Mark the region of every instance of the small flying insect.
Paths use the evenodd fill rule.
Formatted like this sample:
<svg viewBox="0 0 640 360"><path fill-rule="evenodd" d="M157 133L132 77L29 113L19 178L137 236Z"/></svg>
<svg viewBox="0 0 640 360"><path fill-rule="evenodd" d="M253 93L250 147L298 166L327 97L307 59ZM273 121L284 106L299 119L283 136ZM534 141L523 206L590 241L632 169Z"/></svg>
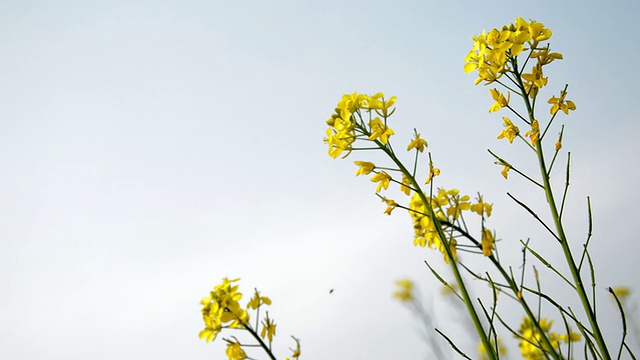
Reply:
<svg viewBox="0 0 640 360"><path fill-rule="evenodd" d="M334 290L333 288L329 290L329 294L333 294Z"/></svg>

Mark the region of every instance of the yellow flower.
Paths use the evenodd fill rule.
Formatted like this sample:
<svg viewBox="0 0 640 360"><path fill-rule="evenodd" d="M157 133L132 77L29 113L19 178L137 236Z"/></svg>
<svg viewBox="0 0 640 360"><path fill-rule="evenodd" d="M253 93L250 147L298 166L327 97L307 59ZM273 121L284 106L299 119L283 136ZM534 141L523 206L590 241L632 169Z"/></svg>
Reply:
<svg viewBox="0 0 640 360"><path fill-rule="evenodd" d="M482 198L481 195L478 199L478 203L470 205L470 209L471 211L476 213L481 216L483 216L486 214L487 217L490 217L492 212L492 204L484 203Z"/></svg>
<svg viewBox="0 0 640 360"><path fill-rule="evenodd" d="M400 184L401 191L407 195L410 195L411 189L411 180L404 175L403 174L402 182L401 186Z"/></svg>
<svg viewBox="0 0 640 360"><path fill-rule="evenodd" d="M494 112L499 110L504 107L508 106L510 99L510 94L509 92L506 99L503 94L499 91L496 89L490 89L490 93L492 97L496 102L490 107L489 112Z"/></svg>
<svg viewBox="0 0 640 360"><path fill-rule="evenodd" d="M380 118L376 117L368 123L371 129L371 135L369 136L369 140L374 140L379 139L380 142L386 145L390 136L395 134L392 129L382 122Z"/></svg>
<svg viewBox="0 0 640 360"><path fill-rule="evenodd" d="M435 175L436 176L440 175L440 169L434 167L433 163L431 160L429 163L429 174L425 182L425 184L429 184Z"/></svg>
<svg viewBox="0 0 640 360"><path fill-rule="evenodd" d="M374 182L379 182L379 183L376 188L376 192L380 192L381 188L388 189L389 183L391 179L392 179L390 175L383 171L382 171L375 174L371 177L371 181Z"/></svg>
<svg viewBox="0 0 640 360"><path fill-rule="evenodd" d="M300 348L300 344L299 339L296 338L292 336L292 337L296 343L296 349L290 349L293 353L291 358L298 359L301 354Z"/></svg>
<svg viewBox="0 0 640 360"><path fill-rule="evenodd" d="M352 117L352 112L347 108L343 108L337 107L336 111L326 123L330 126L326 131L327 136L324 140L329 146L329 155L334 158L336 158L344 151L348 151L347 157L352 150L352 143L356 140L355 127L356 123Z"/></svg>
<svg viewBox="0 0 640 360"><path fill-rule="evenodd" d="M611 289L622 303L624 301L630 296L631 292L630 288L626 287L615 287Z"/></svg>
<svg viewBox="0 0 640 360"><path fill-rule="evenodd" d="M483 229L482 234L482 240L481 245L484 257L485 256L489 256L491 255L493 250L495 250L495 232L496 231L492 232L488 229Z"/></svg>
<svg viewBox="0 0 640 360"><path fill-rule="evenodd" d="M360 161L355 161L354 164L360 167L356 172L356 176L362 175L366 175L372 172L375 168L375 164L371 163L372 162Z"/></svg>
<svg viewBox="0 0 640 360"><path fill-rule="evenodd" d="M228 341L227 346L226 353L228 357L229 360L243 360L247 358L246 354L241 347L241 345L238 340L234 337L235 341Z"/></svg>
<svg viewBox="0 0 640 360"><path fill-rule="evenodd" d="M247 303L247 308L253 309L255 310L256 309L263 304L270 305L271 305L271 300L267 297L261 297L256 288L253 298Z"/></svg>
<svg viewBox="0 0 640 360"><path fill-rule="evenodd" d="M383 93L379 92L369 97L368 104L368 109L372 109L376 111L377 114L385 118L390 116L394 111L389 112L388 109L395 104L397 97L393 95L389 100L385 101Z"/></svg>
<svg viewBox="0 0 640 360"><path fill-rule="evenodd" d="M548 100L548 103L552 105L550 112L553 116L561 109L567 116L570 111L576 110L576 106L573 102L569 100L565 100L566 95L567 93L562 90L561 95L558 99L554 96Z"/></svg>
<svg viewBox="0 0 640 360"><path fill-rule="evenodd" d="M393 296L402 302L406 302L414 300L413 291L413 284L411 280L407 279L402 279L395 282L398 287L398 289Z"/></svg>
<svg viewBox="0 0 640 360"><path fill-rule="evenodd" d="M428 144L426 140L422 139L418 133L415 133L415 139L411 141L407 147L407 151L409 151L414 148L420 152L424 152L424 148L428 146Z"/></svg>
<svg viewBox="0 0 640 360"><path fill-rule="evenodd" d="M388 215L391 215L391 213L397 206L397 204L394 200L383 198L383 203L384 201L387 205L387 207L384 213Z"/></svg>
<svg viewBox="0 0 640 360"><path fill-rule="evenodd" d="M559 334L555 332L549 332L553 322L544 317L538 321L541 329L545 334L551 344L552 350L542 342L542 335L530 318L525 317L522 322L518 331L519 336L513 336L520 339L519 345L521 354L524 359L545 359L544 352L557 351L560 347L560 342L579 341L580 335L570 332L569 334Z"/></svg>
<svg viewBox="0 0 640 360"><path fill-rule="evenodd" d="M276 334L276 326L275 322L271 319L269 317L267 311L267 314L266 319L262 321L263 327L260 336L264 339L266 335L268 338L269 342L273 342L273 336L277 335Z"/></svg>
<svg viewBox="0 0 640 360"><path fill-rule="evenodd" d="M529 137L531 142L532 146L536 146L536 145L539 140L540 133L539 132L539 124L537 120L533 120L531 124L531 130L530 130L525 133L525 137Z"/></svg>
<svg viewBox="0 0 640 360"><path fill-rule="evenodd" d="M506 138L511 144L515 138L519 133L519 128L512 123L511 120L506 117L503 117L503 123L505 127L502 131L498 136L497 139L499 139Z"/></svg>
<svg viewBox="0 0 640 360"><path fill-rule="evenodd" d="M502 176L506 179L508 179L508 173L511 168L511 166L509 165L504 165L504 166L501 172Z"/></svg>
<svg viewBox="0 0 640 360"><path fill-rule="evenodd" d="M488 360L488 355L484 346L482 342L481 342L478 347L478 352L480 356L480 360ZM503 356L507 354L507 348L501 344L501 343L498 339L498 353ZM495 341L492 337L491 342L494 348L495 348Z"/></svg>
<svg viewBox="0 0 640 360"><path fill-rule="evenodd" d="M238 292L238 285L232 284L240 279L229 280L228 278L224 278L222 283L214 287L214 290L201 301L203 320L205 323L205 329L201 331L199 335L200 339L204 339L208 342L213 341L224 325L233 328L244 327L249 322L249 316L246 310L241 307L238 302L242 298L242 294Z"/></svg>
<svg viewBox="0 0 640 360"><path fill-rule="evenodd" d="M524 84L526 92L533 99L537 94L538 90L546 85L548 81L548 78L543 77L542 65L539 63L532 67L532 72L523 74L521 76L524 81Z"/></svg>

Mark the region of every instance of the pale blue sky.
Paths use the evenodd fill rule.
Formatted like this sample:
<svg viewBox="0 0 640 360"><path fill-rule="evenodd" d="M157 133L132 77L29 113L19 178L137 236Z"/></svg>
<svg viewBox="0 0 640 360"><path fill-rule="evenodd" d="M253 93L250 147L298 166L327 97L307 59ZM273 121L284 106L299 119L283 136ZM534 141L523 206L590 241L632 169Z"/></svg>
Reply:
<svg viewBox="0 0 640 360"><path fill-rule="evenodd" d="M569 83L569 95L579 109L566 119L565 149L572 151L572 188L567 223L579 249L586 226L585 196L592 195L595 219L593 251L600 274L598 287L626 284L640 288L636 261L639 248L632 227L638 200L639 104L634 90L640 79L634 63L640 55L637 1L579 2L285 1L4 1L0 5L0 289L0 354L10 359L223 359L224 343L205 344L196 337L202 326L198 302L223 276L242 277L241 286L248 295L255 286L275 302L270 312L278 324L277 356L289 356L290 334L302 339L304 359L364 359L423 358L427 353L407 312L391 299L394 280L406 276L421 279L422 295L437 302L439 290L422 264L423 259L439 260L434 252L412 247L410 219L400 212L389 218L373 193L375 186L364 178L354 178L353 160L366 160L369 155L356 153L346 160L331 160L322 141L327 119L342 94L355 91L399 96L393 127L401 144L409 140L414 127L426 137L442 175L436 184L474 195L478 190L495 203L493 225L512 255L502 254L518 266L517 240L536 234L540 249L548 239L505 195L507 190L541 207L545 200L515 176L505 182L485 150L490 147L512 159L527 153L494 139L502 127L501 114L487 114L491 101L487 89L472 84L476 76L463 73L463 61L474 34L509 23L519 16L538 20L553 30L552 47L566 56L549 67L549 96ZM615 329L617 318L603 295L601 302L608 326ZM455 316L440 311L442 328L455 330Z"/></svg>

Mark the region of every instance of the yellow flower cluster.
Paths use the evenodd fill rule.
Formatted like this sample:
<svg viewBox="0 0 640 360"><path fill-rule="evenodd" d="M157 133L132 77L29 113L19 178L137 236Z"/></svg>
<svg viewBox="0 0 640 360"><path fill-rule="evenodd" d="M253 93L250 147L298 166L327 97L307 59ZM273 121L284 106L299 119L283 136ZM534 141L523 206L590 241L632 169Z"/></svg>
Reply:
<svg viewBox="0 0 640 360"><path fill-rule="evenodd" d="M447 190L443 189L439 189L437 195L429 199L431 205L438 221L445 221L451 224L460 217L463 211L469 210L476 213L481 216L490 216L492 211L492 205L484 202L481 197L477 203L471 203L468 195L460 195L458 189ZM414 193L410 200L409 211L413 221L413 226L415 234L414 239L414 245L423 247L427 246L433 249L437 248L442 254L446 254L444 242L439 238L434 221L429 215L426 207L418 193ZM490 256L494 249L495 233L485 229L483 233L481 246L484 256ZM451 252L455 260L457 240L453 237L448 240ZM444 260L448 262L447 255Z"/></svg>
<svg viewBox="0 0 640 360"><path fill-rule="evenodd" d="M265 319L261 322L262 326L259 338L257 333L260 329L253 329L249 323L248 309L258 310L262 305L271 305L271 299L262 295L256 290L244 309L239 303L243 295L238 290L239 286L235 283L241 279L232 279L224 278L221 284L217 285L201 302L203 319L205 323L205 329L200 332L199 337L209 342L213 341L224 328L244 329L250 332L260 343L265 350L270 351L270 344L276 334L276 325L274 320L270 318L267 311ZM232 340L224 339L227 343L226 353L229 360L244 360L248 358L239 340L232 336ZM296 340L297 348L294 352L293 358L297 358L300 352L298 339ZM261 339L268 339L269 343L268 349Z"/></svg>
<svg viewBox="0 0 640 360"><path fill-rule="evenodd" d="M504 74L513 70L511 62L523 51L535 48L530 57L538 59L539 68L534 67L532 73L528 75L528 80L533 85L540 87L547 81L542 78L541 66L549 63L555 59L561 59L562 55L555 53L548 53L548 49L537 49L540 42L547 40L552 36L551 30L545 28L543 24L532 20L528 21L518 17L514 23L503 26L500 30L494 29L488 32L484 31L479 35L473 37L474 44L471 50L465 58L466 63L464 69L466 74L478 70L478 78L475 82L476 85L482 81L489 84L499 79Z"/></svg>
<svg viewBox="0 0 640 360"><path fill-rule="evenodd" d="M347 153L344 157L348 156L353 149L352 145L359 135L364 135L367 140L374 141L378 141L383 144L387 143L390 136L394 134L393 130L387 126L386 119L393 114L394 110L389 110L395 103L397 97L394 96L385 101L383 93L377 93L373 95L359 94L354 92L353 94L345 94L338 103L335 109L335 113L326 122L329 127L326 132L327 137L323 140L329 145L329 155L336 158L346 151ZM365 124L362 117L363 111L369 114L370 121ZM380 117L372 117L375 113Z"/></svg>
<svg viewBox="0 0 640 360"><path fill-rule="evenodd" d="M530 318L526 317L521 324L517 336L520 340L519 345L522 357L526 360L532 360L545 359L546 357L543 350L549 351L553 349L546 349L542 341L541 334L535 326ZM580 341L580 335L575 333L565 334L559 334L555 332L549 332L553 322L546 318L542 318L539 322L541 328L549 339L554 350L558 350L562 341L566 343L570 342Z"/></svg>
<svg viewBox="0 0 640 360"><path fill-rule="evenodd" d="M199 335L200 339L206 339L206 342L212 342L220 332L223 327L238 328L246 326L249 320L249 316L246 310L242 308L238 301L242 298L243 294L238 292L238 285L234 285L239 279L228 280L228 278L224 278L222 283L216 286L201 302L203 319L205 323L205 329L201 331Z"/></svg>

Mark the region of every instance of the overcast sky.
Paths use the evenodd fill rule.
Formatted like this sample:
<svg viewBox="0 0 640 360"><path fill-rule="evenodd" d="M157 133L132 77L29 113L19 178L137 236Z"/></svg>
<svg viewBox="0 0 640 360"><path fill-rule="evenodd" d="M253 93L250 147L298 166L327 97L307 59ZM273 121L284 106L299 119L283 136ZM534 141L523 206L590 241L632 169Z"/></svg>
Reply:
<svg viewBox="0 0 640 360"><path fill-rule="evenodd" d="M532 244L552 258L560 259L548 236L505 195L508 190L544 211L543 196L514 175L506 182L486 151L487 147L521 163L534 161L521 145L509 146L495 139L502 128L501 114L486 113L492 102L485 87L472 85L476 76L463 73L464 58L472 45L471 36L521 17L539 20L553 30L552 48L566 57L548 67L549 85L545 98L558 93L567 82L578 111L560 119L566 124L564 148L572 152L571 191L565 217L576 250L586 237L586 196L590 194L594 210L593 254L597 268L602 319L615 339L619 319L603 290L607 286L628 285L640 290L637 269L638 242L635 234L640 126L637 90L640 78L635 62L640 56L639 4L635 1L579 2L339 1L4 1L0 3L0 350L6 359L224 359L224 342L205 343L196 336L203 326L198 302L223 277L239 277L247 299L255 286L274 301L270 314L278 325L275 348L280 359L290 355L291 335L300 337L304 359L418 359L429 354L409 313L391 298L395 280L408 276L418 281L423 297L438 310L440 327L453 332L459 317L442 306L438 286L421 261L440 262L440 254L413 246L410 217L399 210L388 218L368 178L355 178L354 160L377 159L369 153L354 153L346 160L331 160L322 141L327 120L343 92L382 93L399 96L392 122L400 148L408 142L415 127L428 140L437 166L443 171L435 184L473 195L480 191L495 208L489 226L497 229L503 257L516 268L520 265L519 240L532 236ZM476 345L459 331L460 345L472 354Z"/></svg>

